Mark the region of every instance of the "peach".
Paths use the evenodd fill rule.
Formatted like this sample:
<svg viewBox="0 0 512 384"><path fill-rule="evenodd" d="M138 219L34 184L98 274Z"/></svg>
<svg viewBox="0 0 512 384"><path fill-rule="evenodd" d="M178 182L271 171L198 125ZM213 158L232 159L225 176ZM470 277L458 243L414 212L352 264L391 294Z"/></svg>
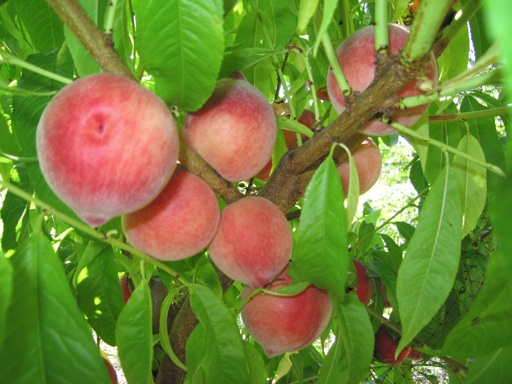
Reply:
<svg viewBox="0 0 512 384"><path fill-rule="evenodd" d="M336 53L341 68L347 81L354 92L363 92L373 80L375 75L375 61L374 26L368 26L357 31L349 37L337 48ZM340 115L346 108L346 100L337 82L331 69L329 69L327 79L327 89L332 105ZM397 54L407 41L410 32L406 27L396 24L389 24L389 29L390 54ZM396 111L391 116L392 120L408 126L416 122L427 109L428 104ZM365 126L362 132L369 135L387 135L396 132L392 127L379 121L372 121ZM405 97L423 93L418 88L418 81L412 79L400 90L399 97ZM435 57L431 54L430 61L425 71L425 75L437 85L438 73Z"/></svg>
<svg viewBox="0 0 512 384"><path fill-rule="evenodd" d="M219 81L210 99L197 111L188 114L183 128L186 139L201 157L206 161L222 176L229 181L235 182L249 179L257 174L267 163L271 157L276 138L277 128L276 119L271 106L263 94L256 88L244 80L229 78Z"/></svg>
<svg viewBox="0 0 512 384"><path fill-rule="evenodd" d="M311 285L302 292L294 296L280 296L258 293L243 307L241 313L244 324L251 335L264 349L267 355L271 357L287 352L299 350L309 345L318 338L328 325L332 311L332 302L327 292ZM274 291L291 284L292 280L285 270L279 275L265 288ZM242 295L244 299L254 290L247 286Z"/></svg>
<svg viewBox="0 0 512 384"><path fill-rule="evenodd" d="M374 357L379 361L388 364L393 365L397 365L399 364L408 357L411 348L410 346L402 350L397 358L395 358L395 353L400 339L393 339L386 326L382 324L379 328L375 336Z"/></svg>
<svg viewBox="0 0 512 384"><path fill-rule="evenodd" d="M132 293L131 290L130 284L128 280L128 275L129 274L125 273L119 278L120 287L123 295L124 303L126 304L130 298Z"/></svg>
<svg viewBox="0 0 512 384"><path fill-rule="evenodd" d="M286 267L290 257L293 243L291 231L285 216L275 205L268 200L258 196L248 196L226 206L222 213L218 230L208 249L209 256L219 269L230 278L241 282L252 287L259 287L267 284Z"/></svg>
<svg viewBox="0 0 512 384"><path fill-rule="evenodd" d="M177 159L179 141L175 122L165 103L155 95L135 82L119 75L109 74L95 74L81 78L61 89L46 107L37 126L36 139L37 151L41 170L47 182L56 195L72 208L80 218L92 226L98 226L117 216L137 210L147 204L158 195L172 175Z"/></svg>
<svg viewBox="0 0 512 384"><path fill-rule="evenodd" d="M363 304L368 305L374 293L373 282L369 276L368 271L364 265L359 261L353 258L353 262L356 268L357 276L357 284L355 288L355 291L359 299Z"/></svg>
<svg viewBox="0 0 512 384"><path fill-rule="evenodd" d="M352 154L359 179L359 193L363 194L369 190L378 181L382 168L382 158L379 149L371 138L366 138L356 150L354 150ZM350 177L350 165L348 161L346 161L337 166L337 170L341 180L344 193L346 198L348 193Z"/></svg>
<svg viewBox="0 0 512 384"><path fill-rule="evenodd" d="M382 282L379 287L380 292L383 300L383 304L384 308L392 308L387 295L387 291L385 286Z"/></svg>
<svg viewBox="0 0 512 384"><path fill-rule="evenodd" d="M129 243L140 250L160 260L173 261L192 256L206 248L213 238L217 230L220 219L220 210L217 198L206 182L183 168L178 167L166 187L150 204L135 212L123 216L122 221L124 232Z"/></svg>

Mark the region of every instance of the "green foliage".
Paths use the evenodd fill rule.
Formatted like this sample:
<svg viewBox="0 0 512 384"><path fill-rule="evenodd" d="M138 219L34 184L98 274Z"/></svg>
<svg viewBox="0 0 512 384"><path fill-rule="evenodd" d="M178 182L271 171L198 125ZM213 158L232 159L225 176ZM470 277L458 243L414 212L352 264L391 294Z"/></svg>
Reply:
<svg viewBox="0 0 512 384"><path fill-rule="evenodd" d="M72 79L103 71L79 36L75 36L45 0L0 1L0 363L1 383L108 383L108 377L92 335L117 348L122 368L129 383L151 383L165 371L165 354L180 360L185 383L301 383L413 382L419 373L436 383L436 378L424 371L433 360L456 383L506 382L512 374L512 301L512 239L510 232L512 208L512 180L509 105L512 71L512 47L507 40L512 34L512 5L503 0L461 1L455 9L470 12L469 23L449 23L453 37L437 59L441 84L456 80L462 91L433 101L428 111L411 129L424 138L397 134L377 140L383 155L403 145L407 148L396 162L385 164L391 191L412 185L415 196L411 201L395 201L395 195L380 196L380 205L392 206L393 214L384 214L368 196L359 196L352 162L351 188L345 201L334 161L327 152L317 157L293 177L298 181L308 171L312 178L289 213L295 241L290 272L295 282L278 293L295 295L311 283L329 292L335 304L332 319L317 344L270 359L248 334L239 316L243 285L223 280L204 251L183 261L160 263L126 245L118 219L109 222L97 232L77 221L74 213L50 190L38 166L34 135L42 112L53 95ZM319 129L332 126L337 116L328 100L319 100L315 92L325 86L329 64L322 42L335 46L360 27L384 20L405 23L433 37L432 25L408 13L408 0L388 0L386 15L377 15L375 2L320 0L199 1L195 0L118 0L112 8L108 0L77 0L97 29L112 28L112 45L136 79L160 96L173 110L180 128L188 112L199 109L212 93L217 80L238 70L271 101L284 108L278 119L278 138L272 157L274 173L280 173L279 161L287 154L284 130L305 134L313 147L315 134L295 120L306 107L315 111ZM391 366L373 360L374 332L385 316L401 331L399 348L414 344L426 355L425 361ZM476 89L463 87L478 77L465 71L496 44L502 57L491 64L505 70L497 80ZM357 258L367 266L376 292L367 308L350 291L357 283L349 258ZM134 288L130 300L124 305L118 275L128 273ZM236 185L242 193L261 194L261 180ZM392 309L385 310L380 284L384 284ZM427 2L443 8L450 0ZM304 157L300 149L286 159ZM155 280L159 280L163 291L155 290ZM419 36L418 47L428 38Z"/></svg>
<svg viewBox="0 0 512 384"><path fill-rule="evenodd" d="M343 203L343 194L339 177L334 163L331 158L327 158L315 173L306 191L302 209L301 220L297 233L297 240L294 246L293 260L291 273L293 277L293 271L297 270L301 278L311 282L320 288L327 289L339 302L343 301L345 291L338 288L345 286L348 267L348 246L346 238L346 222Z"/></svg>
<svg viewBox="0 0 512 384"><path fill-rule="evenodd" d="M11 301L1 301L9 303L5 325L5 331L4 347L0 351L0 359L2 363L2 380L12 383L43 382L61 383L78 382L87 382L108 383L107 373L82 314L77 307L61 264L47 238L41 233L36 232L24 242L8 260L12 268L7 267L4 260L4 271L12 270L12 288ZM9 293L8 287L4 285L4 292ZM20 360L12 356L24 356ZM10 280L8 274L6 284Z"/></svg>

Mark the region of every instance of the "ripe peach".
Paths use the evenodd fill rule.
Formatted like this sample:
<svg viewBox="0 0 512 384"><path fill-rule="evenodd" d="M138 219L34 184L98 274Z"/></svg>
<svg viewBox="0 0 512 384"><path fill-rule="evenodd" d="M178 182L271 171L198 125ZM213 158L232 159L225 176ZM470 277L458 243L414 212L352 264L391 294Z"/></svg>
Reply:
<svg viewBox="0 0 512 384"><path fill-rule="evenodd" d="M375 69L374 26L369 26L356 31L337 48L336 53L342 70L353 91L358 92L364 91L374 79ZM331 69L328 70L327 87L330 100L336 111L340 114L345 110L346 106L345 98L337 82ZM389 42L391 54L398 54L400 50L405 44L410 32L406 27L396 24L389 24ZM402 110L398 110L391 116L392 120L408 126L416 122L427 109L428 104ZM396 132L393 128L379 121L372 121L362 130L366 135L386 135ZM417 87L418 81L410 80L399 93L400 97L405 97L423 93ZM436 84L438 80L437 65L434 55L432 54L426 70L426 76Z"/></svg>
<svg viewBox="0 0 512 384"><path fill-rule="evenodd" d="M368 271L364 265L359 261L353 258L353 262L356 268L357 276L357 286L355 287L355 291L359 299L363 304L367 305L370 301L374 293L373 282L369 276Z"/></svg>
<svg viewBox="0 0 512 384"><path fill-rule="evenodd" d="M218 268L229 277L252 287L257 287L265 285L272 281L274 277L282 271L288 263L293 243L291 231L285 216L273 203L261 197L253 196L248 196L226 206L222 213L218 230L208 249L209 255Z"/></svg>
<svg viewBox="0 0 512 384"><path fill-rule="evenodd" d="M379 328L375 336L374 357L378 360L384 363L392 365L397 365L407 358L409 354L411 347L404 348L400 353L398 357L395 360L395 355L396 349L398 345L399 339L393 339L386 326L382 324Z"/></svg>
<svg viewBox="0 0 512 384"><path fill-rule="evenodd" d="M379 149L371 138L368 138L352 153L359 180L359 193L362 194L366 192L378 181L382 168L382 159ZM350 165L348 161L346 161L337 166L337 170L341 180L344 193L347 197L349 187L350 175Z"/></svg>
<svg viewBox="0 0 512 384"><path fill-rule="evenodd" d="M158 259L170 261L177 260L192 256L207 247L215 234L219 224L220 216L220 210L217 199L210 187L203 180L183 168L178 167L164 190L149 204L136 212L123 216L122 221L125 234L129 243L141 250Z"/></svg>
<svg viewBox="0 0 512 384"><path fill-rule="evenodd" d="M137 210L150 202L163 188L171 176L176 164L179 141L175 122L165 103L152 93L133 81L118 75L108 74L95 74L79 79L60 90L47 106L42 115L37 128L36 143L41 171L52 190L86 222L92 226L99 226L114 217Z"/></svg>
<svg viewBox="0 0 512 384"><path fill-rule="evenodd" d="M392 308L387 295L387 291L385 286L382 282L379 287L380 292L383 300L383 304L384 308Z"/></svg>
<svg viewBox="0 0 512 384"><path fill-rule="evenodd" d="M271 106L262 93L256 88L246 81L237 79L228 78L219 81L211 97L198 111L191 113L187 116L183 130L186 138L192 147L222 176L227 180L235 182L249 179L258 173L270 159L275 144L277 129L276 119Z"/></svg>
<svg viewBox="0 0 512 384"><path fill-rule="evenodd" d="M128 275L129 274L125 273L119 278L119 281L125 305L127 303L131 296L131 290L130 285L128 281Z"/></svg>
<svg viewBox="0 0 512 384"><path fill-rule="evenodd" d="M294 296L278 296L261 293L256 294L242 309L241 313L243 321L247 329L254 339L262 346L269 357L301 349L309 345L320 336L328 324L332 311L332 302L327 292L311 285L299 294ZM274 291L291 284L292 280L285 270L274 279L266 288ZM247 286L242 295L244 299L254 290Z"/></svg>

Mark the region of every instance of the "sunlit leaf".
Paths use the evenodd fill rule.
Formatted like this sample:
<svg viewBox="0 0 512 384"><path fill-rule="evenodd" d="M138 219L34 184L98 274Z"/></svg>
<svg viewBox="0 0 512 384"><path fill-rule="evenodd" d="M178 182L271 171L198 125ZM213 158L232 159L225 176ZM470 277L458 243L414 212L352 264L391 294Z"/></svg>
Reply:
<svg viewBox="0 0 512 384"><path fill-rule="evenodd" d="M332 158L328 157L317 170L311 180L306 190L298 229L292 257L294 261L291 266L293 276L294 270L298 270L301 277L305 280L311 282L320 288L328 290L337 300L342 301L345 294L344 287L348 269L348 246L346 232L346 219L341 182Z"/></svg>

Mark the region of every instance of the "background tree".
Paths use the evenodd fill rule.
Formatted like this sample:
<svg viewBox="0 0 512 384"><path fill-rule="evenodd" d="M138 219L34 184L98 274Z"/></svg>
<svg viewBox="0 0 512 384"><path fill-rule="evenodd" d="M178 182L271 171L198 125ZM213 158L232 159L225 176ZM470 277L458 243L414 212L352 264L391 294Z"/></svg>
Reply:
<svg viewBox="0 0 512 384"><path fill-rule="evenodd" d="M430 380L425 367L437 365L448 372L451 382L483 383L507 381L512 355L512 278L512 241L508 233L512 205L509 161L512 149L506 139L509 126L508 90L512 85L510 26L511 5L501 0L443 0L405 1L307 0L251 1L86 0L1 1L0 186L4 192L0 265L0 383L102 383L110 381L91 331L107 344L116 347L128 383L234 382L238 383L285 382L357 383L363 381L412 382L418 373ZM273 104L278 126L270 176L235 182L226 181L180 136L178 162L207 183L224 207L252 194L267 198L287 215L294 239L290 274L295 282L282 294L296 294L312 284L329 292L332 316L318 343L269 358L238 317L245 303L244 285L225 276L211 262L206 251L181 261L160 261L126 243L119 217L93 230L51 191L41 172L36 151L36 129L42 113L54 95L74 79L100 72L122 75L141 83L167 103L181 131L186 119L210 98L219 79L240 73ZM408 222L383 217L367 204L359 216L356 172L352 172L345 200L335 165L350 162L367 135L360 133L370 120L380 120L396 129L398 133L373 138L383 153L405 139L415 153L403 166L418 196L398 211L413 207L414 217ZM375 79L365 91L352 92L335 57L335 47L359 30L373 23L376 33ZM349 107L339 116L323 92L330 68L349 99ZM396 55L388 52L387 22L409 25L410 37ZM428 110L410 128L393 121L394 111L430 103ZM363 304L359 299L363 280L349 259L357 259L366 267L375 293ZM438 63L439 85L423 76L432 51ZM384 324L396 353L384 357L377 348L386 336L380 324ZM400 98L399 91L413 79L424 94ZM311 131L297 121L306 108L315 112ZM123 296L118 276L128 274L130 295ZM288 150L284 135L295 132L299 147ZM396 359L413 348L424 360Z"/></svg>

